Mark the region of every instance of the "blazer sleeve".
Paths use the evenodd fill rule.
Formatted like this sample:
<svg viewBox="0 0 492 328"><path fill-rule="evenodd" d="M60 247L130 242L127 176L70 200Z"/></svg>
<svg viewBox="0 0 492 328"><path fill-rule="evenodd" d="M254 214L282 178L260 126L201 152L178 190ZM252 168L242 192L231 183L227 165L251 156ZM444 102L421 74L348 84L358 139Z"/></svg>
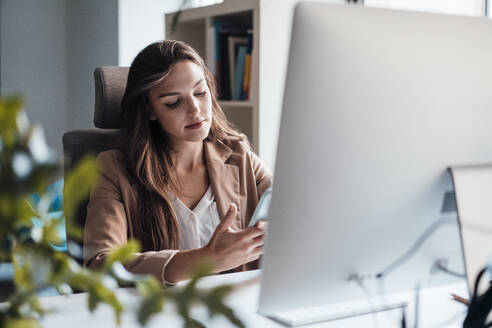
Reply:
<svg viewBox="0 0 492 328"><path fill-rule="evenodd" d="M250 161L251 161L256 182L258 194L258 199L260 198L265 190L272 186L273 180L273 176L271 172L254 152L250 152Z"/></svg>
<svg viewBox="0 0 492 328"><path fill-rule="evenodd" d="M100 177L96 186L92 189L88 206L84 230L84 264L90 268L95 268L103 264L106 255L115 249L127 243L128 233L128 219L122 196L120 177L122 170L117 161L116 155L108 151L99 155L97 159ZM135 260L124 265L130 272L140 274L152 274L165 285L164 272L167 265L178 250L162 250L137 253Z"/></svg>

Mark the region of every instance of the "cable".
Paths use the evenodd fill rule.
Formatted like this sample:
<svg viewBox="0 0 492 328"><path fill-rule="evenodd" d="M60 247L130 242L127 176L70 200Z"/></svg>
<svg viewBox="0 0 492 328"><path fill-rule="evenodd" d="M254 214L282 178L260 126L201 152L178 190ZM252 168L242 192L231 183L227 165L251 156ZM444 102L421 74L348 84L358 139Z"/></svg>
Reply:
<svg viewBox="0 0 492 328"><path fill-rule="evenodd" d="M375 306L374 301L375 298L368 287L364 282L365 278L355 273L348 276L348 282L355 282L361 289L364 293L366 297L369 304L373 319L373 324L375 328L379 326L378 318L376 313L384 313L385 316L388 316L394 312L390 311L382 311ZM391 315L391 320L399 323L402 328L406 327L406 318L405 311L407 307L407 303L405 305L397 307L402 309L402 316L397 318ZM386 295L384 292L381 296L379 294L377 298L380 298L384 303L386 300ZM382 279L377 281L382 282Z"/></svg>
<svg viewBox="0 0 492 328"><path fill-rule="evenodd" d="M430 225L417 239L406 252L405 252L388 265L381 271L375 275L378 280L381 281L393 271L409 260L438 229L447 224L456 223L456 218L441 218ZM465 275L449 269L443 259L439 259L434 262L433 266L438 269L449 274L462 278L466 276ZM415 288L415 300L414 327L418 328L419 319L420 287L418 284ZM362 278L356 274L349 277L349 280L354 280L362 287ZM401 327L406 327L406 322L405 313L403 313L401 319ZM453 317L438 325L438 327L452 320L455 320L456 316ZM478 228L475 226L470 226L471 229Z"/></svg>
<svg viewBox="0 0 492 328"><path fill-rule="evenodd" d="M418 283L415 287L415 301L414 320L414 324L415 328L418 328L420 311L419 307L420 303L420 283Z"/></svg>
<svg viewBox="0 0 492 328"><path fill-rule="evenodd" d="M411 258L434 233L441 227L446 224L454 223L456 219L445 218L441 218L429 226L417 239L408 250L395 260L389 264L386 268L376 275L376 278L381 281L393 271L402 265ZM418 283L415 288L415 302L414 323L414 327L418 328L419 321L420 287ZM442 259L436 261L434 264L435 267L445 272L461 277L465 276L450 270L443 264ZM401 327L406 327L406 321L403 315Z"/></svg>
<svg viewBox="0 0 492 328"><path fill-rule="evenodd" d="M387 266L386 268L379 273L376 274L376 278L382 278L400 266L411 258L421 247L426 240L436 231L445 224L455 223L455 219L443 218L435 222L425 230L408 250L398 258Z"/></svg>
<svg viewBox="0 0 492 328"><path fill-rule="evenodd" d="M435 261L433 267L437 268L439 270L449 274L455 276L459 278L466 278L466 275L462 273L459 273L455 271L448 268L447 265L447 259L439 259Z"/></svg>
<svg viewBox="0 0 492 328"><path fill-rule="evenodd" d="M377 296L383 300L384 301L388 301L386 289L384 283L384 279L378 279L376 280L377 284L376 288L377 290ZM398 321L403 318L396 318L392 311L387 311L386 313L386 317L391 317L391 318L394 322ZM404 307L402 307L402 309L406 309L408 305ZM406 313L405 315L405 326L406 324Z"/></svg>
<svg viewBox="0 0 492 328"><path fill-rule="evenodd" d="M354 281L362 290L366 296L367 299L372 313L377 313L376 308L372 300L372 296L369 290L365 285L363 281L365 279L363 278L357 274L352 274L348 277L348 281ZM373 324L375 328L378 328L378 321L376 315L372 315L373 320Z"/></svg>

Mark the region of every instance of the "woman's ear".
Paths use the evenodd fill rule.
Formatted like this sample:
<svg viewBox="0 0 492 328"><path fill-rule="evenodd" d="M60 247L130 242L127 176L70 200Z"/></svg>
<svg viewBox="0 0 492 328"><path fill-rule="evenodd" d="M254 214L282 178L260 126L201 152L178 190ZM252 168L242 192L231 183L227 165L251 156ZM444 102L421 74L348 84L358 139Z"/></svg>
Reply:
<svg viewBox="0 0 492 328"><path fill-rule="evenodd" d="M151 113L150 116L150 121L154 121L157 120L157 116L155 114Z"/></svg>

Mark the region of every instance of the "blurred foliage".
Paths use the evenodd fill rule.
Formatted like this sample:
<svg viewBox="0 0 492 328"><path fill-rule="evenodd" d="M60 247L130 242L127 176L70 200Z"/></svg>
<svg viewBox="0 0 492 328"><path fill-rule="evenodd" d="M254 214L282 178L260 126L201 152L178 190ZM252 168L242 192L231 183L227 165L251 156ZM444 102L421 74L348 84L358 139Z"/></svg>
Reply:
<svg viewBox="0 0 492 328"><path fill-rule="evenodd" d="M210 316L220 314L226 316L235 326L244 327L241 322L222 301L231 290L231 286L223 286L207 291L196 289L197 280L211 272L208 266L199 267L190 282L183 288L164 288L158 280L151 276L135 275L127 271L122 264L133 259L140 248L138 242L132 241L109 254L104 266L96 271L81 266L68 254L57 250L53 246L61 243L59 230L64 223L63 217L49 215L50 205L56 196L48 187L61 173L62 165L46 145L40 126L30 125L22 108L23 101L20 97L0 98L0 262L12 262L14 269L13 288L5 298L7 302L0 307L0 327L40 328L40 318L48 313L38 298L38 292L53 286L62 294L69 294L76 290L88 292L88 309L93 312L102 302L110 305L114 311L116 323L121 323L121 314L125 309L114 291L119 285L134 286L141 295L141 302L136 315L139 323L144 326L153 315L162 312L165 302L174 302L184 322L184 327L205 327L191 317L189 311L194 303L203 303L208 309ZM97 180L97 169L94 157L88 157L80 161L65 179L64 192L64 212L67 219L68 234L70 240L81 240L81 231L68 218L74 217L77 204L87 197L91 187ZM37 193L40 197L33 203L32 193ZM36 220L42 224L32 224Z"/></svg>

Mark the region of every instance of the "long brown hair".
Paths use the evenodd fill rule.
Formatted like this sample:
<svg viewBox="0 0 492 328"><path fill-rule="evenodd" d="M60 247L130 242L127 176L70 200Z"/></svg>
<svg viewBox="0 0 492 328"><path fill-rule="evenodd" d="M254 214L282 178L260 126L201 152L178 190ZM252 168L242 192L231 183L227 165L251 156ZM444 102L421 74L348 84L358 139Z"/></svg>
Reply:
<svg viewBox="0 0 492 328"><path fill-rule="evenodd" d="M200 66L203 70L206 82L210 91L212 102L212 121L210 130L207 140L211 142L221 141L231 137L238 137L247 141L244 135L236 131L227 120L217 101L215 83L212 75L206 67L202 59L194 49L182 42L170 40L150 44L137 55L130 67L126 89L122 101L122 112L124 125L128 132L128 140L126 152L129 173L132 178L137 194L138 210L137 217L132 223L133 234L140 239L143 251L169 249L179 249L180 241L180 231L176 214L171 205L168 194L176 185L176 170L171 155L173 151L171 140L164 130L160 127L158 121L150 121L151 109L148 94L150 89L164 80L177 62L188 60Z"/></svg>

